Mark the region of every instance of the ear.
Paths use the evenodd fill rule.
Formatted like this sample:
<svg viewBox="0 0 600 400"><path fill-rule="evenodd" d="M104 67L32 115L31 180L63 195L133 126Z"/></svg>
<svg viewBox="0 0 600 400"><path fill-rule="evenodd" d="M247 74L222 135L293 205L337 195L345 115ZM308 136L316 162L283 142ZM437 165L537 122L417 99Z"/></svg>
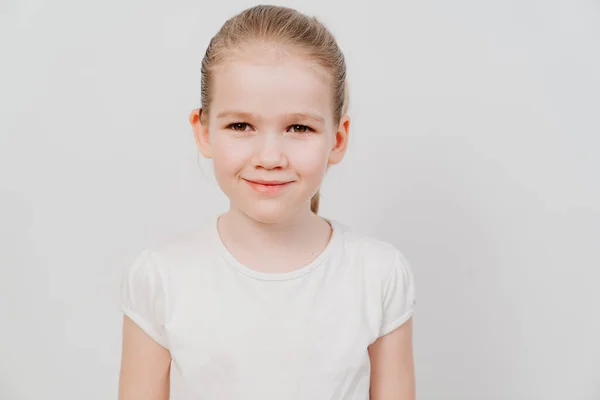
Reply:
<svg viewBox="0 0 600 400"><path fill-rule="evenodd" d="M341 162L346 152L348 145L350 129L350 117L345 113L340 120L335 137L333 146L331 150L328 162L329 165L337 164Z"/></svg>
<svg viewBox="0 0 600 400"><path fill-rule="evenodd" d="M189 120L190 123L194 132L195 139L200 152L204 157L208 158L212 158L212 152L210 142L209 132L208 125L207 121L202 116L202 110L201 108L195 109L190 113Z"/></svg>

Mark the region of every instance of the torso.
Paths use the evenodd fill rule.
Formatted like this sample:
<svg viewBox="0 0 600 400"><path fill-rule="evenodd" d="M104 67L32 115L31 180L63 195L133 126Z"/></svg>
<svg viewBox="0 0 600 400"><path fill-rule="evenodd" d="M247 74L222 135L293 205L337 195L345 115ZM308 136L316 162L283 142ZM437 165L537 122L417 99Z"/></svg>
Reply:
<svg viewBox="0 0 600 400"><path fill-rule="evenodd" d="M381 297L383 276L360 241L354 240L341 224L334 223L336 227L329 247L310 264L290 273L270 274L250 270L234 259L215 235L194 239L159 253L157 259L167 274L167 312L165 329L173 363L172 398L176 400L207 399L305 400L309 399L368 400L370 369L368 346L377 339L381 317ZM373 248L378 247L373 243L366 243Z"/></svg>

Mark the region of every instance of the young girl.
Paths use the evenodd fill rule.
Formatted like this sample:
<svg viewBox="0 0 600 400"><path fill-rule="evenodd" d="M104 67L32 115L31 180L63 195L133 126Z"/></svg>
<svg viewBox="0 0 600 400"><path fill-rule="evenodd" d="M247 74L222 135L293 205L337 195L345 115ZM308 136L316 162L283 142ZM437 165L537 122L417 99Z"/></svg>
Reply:
<svg viewBox="0 0 600 400"><path fill-rule="evenodd" d="M410 266L400 252L390 244L362 234L334 220L318 217L319 188L328 167L341 161L348 145L349 125L345 61L336 41L321 23L287 7L256 6L227 21L211 41L202 63L202 108L192 111L190 120L200 152L213 162L217 182L230 201L230 208L199 233L142 251L129 270L123 285L124 337L119 391L121 400L159 400L173 398L217 400L238 399L265 400L411 400L415 399L411 324L415 300L414 281Z"/></svg>

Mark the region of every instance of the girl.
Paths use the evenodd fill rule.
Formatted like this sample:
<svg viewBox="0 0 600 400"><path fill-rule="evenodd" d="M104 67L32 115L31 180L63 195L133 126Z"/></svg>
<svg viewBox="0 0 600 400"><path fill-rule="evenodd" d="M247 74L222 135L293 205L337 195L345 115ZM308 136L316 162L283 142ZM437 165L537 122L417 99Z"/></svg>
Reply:
<svg viewBox="0 0 600 400"><path fill-rule="evenodd" d="M415 300L414 281L410 266L400 252L390 244L359 233L338 222L318 216L319 188L328 167L341 162L348 144L349 125L345 59L334 38L321 23L287 7L255 6L227 21L211 41L202 63L202 108L192 111L190 120L200 152L212 160L217 182L230 201L230 209L198 234L142 251L129 270L123 285L124 337L119 391L121 400L161 400L171 398L219 400L236 399L269 400L411 400L415 399L412 347L412 318Z"/></svg>

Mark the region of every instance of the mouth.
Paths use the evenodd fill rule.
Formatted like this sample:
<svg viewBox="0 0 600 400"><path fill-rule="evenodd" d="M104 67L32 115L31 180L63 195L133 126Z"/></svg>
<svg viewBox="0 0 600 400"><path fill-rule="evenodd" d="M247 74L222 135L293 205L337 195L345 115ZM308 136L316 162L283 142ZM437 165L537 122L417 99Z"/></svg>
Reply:
<svg viewBox="0 0 600 400"><path fill-rule="evenodd" d="M246 179L242 179L248 183L251 188L255 191L261 194L276 194L282 191L290 185L293 181L267 181L259 180L255 181Z"/></svg>

